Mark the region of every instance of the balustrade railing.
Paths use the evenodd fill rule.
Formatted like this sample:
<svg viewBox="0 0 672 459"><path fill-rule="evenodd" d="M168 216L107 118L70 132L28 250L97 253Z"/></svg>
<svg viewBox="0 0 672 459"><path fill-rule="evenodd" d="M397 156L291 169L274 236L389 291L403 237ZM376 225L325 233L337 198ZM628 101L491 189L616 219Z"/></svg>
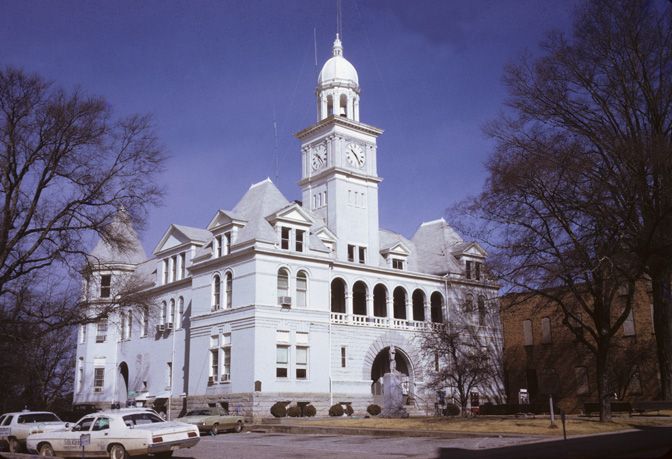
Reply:
<svg viewBox="0 0 672 459"><path fill-rule="evenodd" d="M349 316L344 313L339 313L331 312L331 321L333 324L383 328L390 328L408 330L432 330L443 326L443 324L423 321L417 321L394 318L369 316L354 314Z"/></svg>

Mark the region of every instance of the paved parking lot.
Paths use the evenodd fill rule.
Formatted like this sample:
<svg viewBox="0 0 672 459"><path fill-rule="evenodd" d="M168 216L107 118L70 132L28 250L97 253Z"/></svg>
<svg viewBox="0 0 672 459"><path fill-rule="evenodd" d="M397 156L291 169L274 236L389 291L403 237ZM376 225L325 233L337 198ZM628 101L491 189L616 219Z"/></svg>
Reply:
<svg viewBox="0 0 672 459"><path fill-rule="evenodd" d="M501 447L540 439L531 437L503 438L493 437L445 439L436 438L382 437L360 436L259 433L246 432L241 434L221 434L215 437L204 436L196 447L189 449L176 451L175 458L189 459L240 458L331 458L356 457L379 458L438 458L438 447L450 447L476 449Z"/></svg>

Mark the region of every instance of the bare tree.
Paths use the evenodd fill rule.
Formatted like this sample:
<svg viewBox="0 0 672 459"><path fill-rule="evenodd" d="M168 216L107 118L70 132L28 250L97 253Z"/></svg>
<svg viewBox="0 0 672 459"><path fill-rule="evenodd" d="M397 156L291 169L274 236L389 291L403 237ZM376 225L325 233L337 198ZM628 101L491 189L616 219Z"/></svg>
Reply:
<svg viewBox="0 0 672 459"><path fill-rule="evenodd" d="M451 311L450 320L427 331L420 332L417 338L421 348L426 350L428 356L434 356L434 361L428 363L435 366L428 374L427 388L435 390L443 390L448 388L460 403L462 413L466 414L470 395L474 390L497 402L501 402L504 394L503 373L503 359L501 333L498 316L495 310L480 302L476 308L470 301L464 303L464 308Z"/></svg>
<svg viewBox="0 0 672 459"><path fill-rule="evenodd" d="M90 308L83 308L86 298L82 293L80 275L98 262L87 255L95 239L100 238L119 254L133 250L137 242L128 231L119 231L119 217L141 228L149 207L158 203L162 193L155 180L162 169L164 157L148 117L135 115L121 119L115 119L109 106L102 98L87 96L79 89L69 93L40 78L12 68L0 69L0 202L0 348L4 357L2 375L10 375L0 385L2 399L47 405L55 399L60 390L71 384L72 368L61 370L70 357L65 344L73 334L72 325L92 322L112 314L119 306L149 307L153 302L143 291L147 281L129 273L118 286L114 298ZM30 362L35 374L22 367L21 362Z"/></svg>
<svg viewBox="0 0 672 459"><path fill-rule="evenodd" d="M112 220L120 209L124 209L137 227L143 222L149 205L157 204L161 194L154 181L162 168L163 154L146 116L134 116L114 121L109 105L102 98L87 96L79 89L70 94L35 75L28 75L20 70L9 68L0 71L0 199L3 203L0 224L0 299L12 291L14 282L33 272L48 268L54 263L80 267L94 234L122 250L128 242L121 232L110 232Z"/></svg>

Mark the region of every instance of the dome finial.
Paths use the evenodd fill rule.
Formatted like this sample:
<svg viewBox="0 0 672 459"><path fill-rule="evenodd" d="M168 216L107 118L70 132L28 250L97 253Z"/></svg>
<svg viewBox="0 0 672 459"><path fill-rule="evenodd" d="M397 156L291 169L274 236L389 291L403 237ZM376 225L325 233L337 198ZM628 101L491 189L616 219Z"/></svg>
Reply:
<svg viewBox="0 0 672 459"><path fill-rule="evenodd" d="M336 38L333 45L333 56L342 56L343 52L343 49L341 41L339 37L339 34L337 32L336 37Z"/></svg>

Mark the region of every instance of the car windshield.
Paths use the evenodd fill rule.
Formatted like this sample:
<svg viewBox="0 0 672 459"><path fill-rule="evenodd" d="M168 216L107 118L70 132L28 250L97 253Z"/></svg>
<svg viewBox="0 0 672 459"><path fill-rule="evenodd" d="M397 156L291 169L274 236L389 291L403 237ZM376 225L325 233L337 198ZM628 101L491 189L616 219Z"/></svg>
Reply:
<svg viewBox="0 0 672 459"><path fill-rule="evenodd" d="M192 410L187 413L187 416L201 416L205 415L206 416L210 415L210 411L208 410Z"/></svg>
<svg viewBox="0 0 672 459"><path fill-rule="evenodd" d="M140 425L156 423L166 422L158 416L152 413L148 412L142 412L140 413L136 413L123 416L124 423L129 427Z"/></svg>
<svg viewBox="0 0 672 459"><path fill-rule="evenodd" d="M29 413L31 414L19 415L17 422L20 424L28 423L51 422L62 422L55 414L51 413Z"/></svg>

